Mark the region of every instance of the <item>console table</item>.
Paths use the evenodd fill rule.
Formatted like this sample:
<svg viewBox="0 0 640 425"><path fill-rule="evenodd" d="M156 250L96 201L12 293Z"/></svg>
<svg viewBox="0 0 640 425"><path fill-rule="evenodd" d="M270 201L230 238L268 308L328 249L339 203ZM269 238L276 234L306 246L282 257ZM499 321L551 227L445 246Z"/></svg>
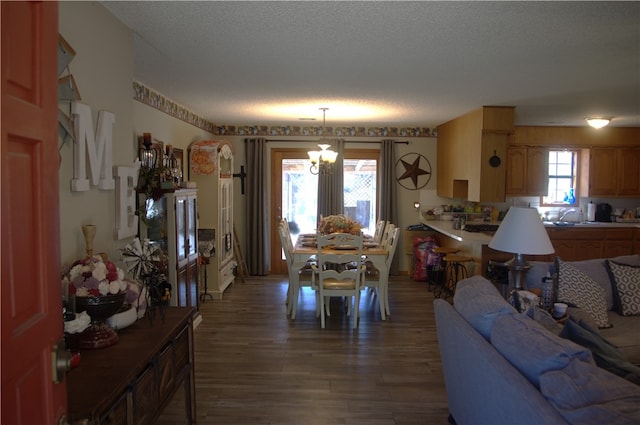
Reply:
<svg viewBox="0 0 640 425"><path fill-rule="evenodd" d="M67 374L68 406L69 423L98 424L123 424L138 425L155 423L164 407L178 390L184 391L185 408L185 423L196 424L192 317L195 309L190 307L166 307L164 321L157 311L152 323L146 317L119 332L119 342L113 346L102 349L81 351L80 365Z"/></svg>

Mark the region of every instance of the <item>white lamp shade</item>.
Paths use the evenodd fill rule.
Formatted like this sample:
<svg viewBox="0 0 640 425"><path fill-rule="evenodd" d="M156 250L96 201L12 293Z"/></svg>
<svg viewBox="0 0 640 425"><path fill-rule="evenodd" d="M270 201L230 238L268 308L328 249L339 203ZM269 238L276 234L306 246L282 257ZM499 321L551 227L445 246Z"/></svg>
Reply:
<svg viewBox="0 0 640 425"><path fill-rule="evenodd" d="M329 163L335 163L338 153L332 150L328 149L322 151L322 159L325 161Z"/></svg>
<svg viewBox="0 0 640 425"><path fill-rule="evenodd" d="M545 255L554 253L554 249L551 243L546 230L535 208L521 207L511 207L499 227L488 246L493 249L516 254L541 255Z"/></svg>
<svg viewBox="0 0 640 425"><path fill-rule="evenodd" d="M321 152L319 151L308 151L308 156L312 163L318 163L319 161Z"/></svg>

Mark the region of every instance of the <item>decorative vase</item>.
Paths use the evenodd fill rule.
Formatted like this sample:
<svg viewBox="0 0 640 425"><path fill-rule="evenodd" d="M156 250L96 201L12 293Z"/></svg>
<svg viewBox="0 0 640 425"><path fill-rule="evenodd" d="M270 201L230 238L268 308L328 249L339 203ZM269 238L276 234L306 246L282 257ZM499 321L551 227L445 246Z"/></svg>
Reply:
<svg viewBox="0 0 640 425"><path fill-rule="evenodd" d="M116 294L93 297L75 297L76 312L81 312L86 311L92 320L91 324L79 337L77 343L77 348L82 349L95 349L104 348L116 344L118 340L117 332L108 325L105 321L119 311L124 303L125 293L124 292Z"/></svg>

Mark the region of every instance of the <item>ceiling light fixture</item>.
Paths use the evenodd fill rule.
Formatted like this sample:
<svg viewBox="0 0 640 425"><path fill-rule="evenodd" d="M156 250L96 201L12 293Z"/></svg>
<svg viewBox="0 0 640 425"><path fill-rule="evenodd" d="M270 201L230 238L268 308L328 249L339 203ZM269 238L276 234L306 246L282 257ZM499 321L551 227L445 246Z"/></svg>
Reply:
<svg viewBox="0 0 640 425"><path fill-rule="evenodd" d="M610 118L596 117L588 117L590 118L586 118L587 123L592 127L596 129L599 129L608 125L611 120Z"/></svg>
<svg viewBox="0 0 640 425"><path fill-rule="evenodd" d="M333 165L337 159L338 153L330 149L331 145L326 142L326 131L325 127L326 121L326 112L329 108L324 107L319 109L323 111L322 139L318 146L321 150L319 151L308 151L308 155L311 162L310 173L316 175L322 172L323 173L331 173L333 169Z"/></svg>

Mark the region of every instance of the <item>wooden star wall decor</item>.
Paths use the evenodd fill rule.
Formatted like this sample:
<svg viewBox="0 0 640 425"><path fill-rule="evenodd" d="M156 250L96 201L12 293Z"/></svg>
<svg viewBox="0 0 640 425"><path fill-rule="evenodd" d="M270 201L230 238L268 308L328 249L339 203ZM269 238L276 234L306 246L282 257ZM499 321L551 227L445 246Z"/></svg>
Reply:
<svg viewBox="0 0 640 425"><path fill-rule="evenodd" d="M409 153L402 156L396 163L396 179L400 185L407 189L412 190L420 189L426 186L430 180L432 175L431 166L428 160L425 156L418 153Z"/></svg>

